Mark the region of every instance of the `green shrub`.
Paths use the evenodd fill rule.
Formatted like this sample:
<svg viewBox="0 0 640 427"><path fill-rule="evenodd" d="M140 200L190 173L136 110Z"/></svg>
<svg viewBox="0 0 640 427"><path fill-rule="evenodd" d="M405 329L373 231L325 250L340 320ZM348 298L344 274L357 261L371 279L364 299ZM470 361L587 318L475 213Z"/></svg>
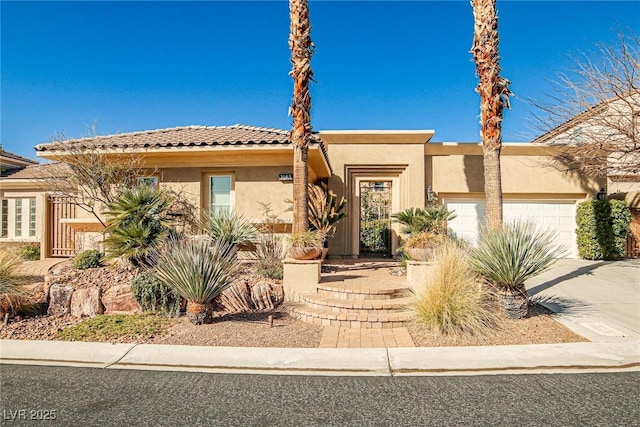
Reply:
<svg viewBox="0 0 640 427"><path fill-rule="evenodd" d="M254 267L257 274L264 277L274 279L283 279L283 260L286 254L285 246L281 237L271 233L261 234L256 244L256 248L252 257L255 260Z"/></svg>
<svg viewBox="0 0 640 427"><path fill-rule="evenodd" d="M6 314L15 314L19 307L21 300L25 293L21 284L20 280L16 277L15 272L16 268L20 265L21 261L14 252L7 250L0 250L0 320L1 322Z"/></svg>
<svg viewBox="0 0 640 427"><path fill-rule="evenodd" d="M179 316L181 305L181 298L178 293L158 280L150 270L135 277L131 283L131 289L134 297L144 310L154 312L159 311L172 316Z"/></svg>
<svg viewBox="0 0 640 427"><path fill-rule="evenodd" d="M99 251L94 249L86 250L79 252L74 259L74 267L77 269L81 269L96 268L101 266L101 260L102 256Z"/></svg>
<svg viewBox="0 0 640 427"><path fill-rule="evenodd" d="M25 243L18 248L18 254L23 260L28 261L34 261L39 260L41 255L40 250L40 243Z"/></svg>
<svg viewBox="0 0 640 427"><path fill-rule="evenodd" d="M444 244L437 250L434 265L429 271L427 279L428 286L416 294L412 307L416 315L416 321L432 330L438 331L445 334L466 333L476 335L486 332L495 322L495 316L491 308L490 300L484 291L478 286L477 277L468 264L468 257L456 244L449 242Z"/></svg>
<svg viewBox="0 0 640 427"><path fill-rule="evenodd" d="M110 204L105 212L109 223L105 244L110 257L120 257L137 266L150 266L150 255L163 243L169 234L171 221L168 216L172 200L165 192L146 185L142 185L124 191Z"/></svg>
<svg viewBox="0 0 640 427"><path fill-rule="evenodd" d="M608 259L613 259L624 256L626 241L629 231L629 226L631 219L629 208L624 201L616 200L589 200L578 205L576 218L577 226L577 242L579 254L582 258L593 260Z"/></svg>

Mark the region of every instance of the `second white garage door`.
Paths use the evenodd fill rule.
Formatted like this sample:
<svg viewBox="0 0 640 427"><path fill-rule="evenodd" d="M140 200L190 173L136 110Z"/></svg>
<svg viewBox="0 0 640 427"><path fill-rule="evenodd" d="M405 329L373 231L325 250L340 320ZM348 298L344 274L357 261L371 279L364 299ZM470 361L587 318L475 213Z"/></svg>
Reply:
<svg viewBox="0 0 640 427"><path fill-rule="evenodd" d="M545 230L550 229L557 233L557 241L567 249L567 257L577 257L577 249L575 231L575 221L576 203L573 199L569 201L503 201L503 207L504 221L518 219L531 220ZM459 235L476 242L478 236L479 226L485 222L485 201L471 200L451 200L445 201L449 210L453 210L457 216L454 220L449 221L449 227Z"/></svg>

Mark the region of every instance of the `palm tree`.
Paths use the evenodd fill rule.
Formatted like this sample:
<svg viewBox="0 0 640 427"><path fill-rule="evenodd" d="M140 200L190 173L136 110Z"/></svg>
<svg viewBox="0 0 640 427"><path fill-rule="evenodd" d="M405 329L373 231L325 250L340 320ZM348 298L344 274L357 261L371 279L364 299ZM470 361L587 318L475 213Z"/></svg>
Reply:
<svg viewBox="0 0 640 427"><path fill-rule="evenodd" d="M480 133L483 146L486 208L488 227L498 227L502 222L502 194L500 160L502 141L501 129L504 107L510 108L509 99L510 92L509 87L510 81L500 76L499 55L498 47L499 43L498 26L496 7L496 0L472 0L474 19L474 36L473 45L471 50L476 64L476 74L480 80L476 89L480 97Z"/></svg>
<svg viewBox="0 0 640 427"><path fill-rule="evenodd" d="M308 220L308 148L312 133L310 112L311 108L311 98L309 90L309 83L314 76L310 66L311 58L313 54L313 44L310 37L311 28L309 14L308 0L290 0L290 28L289 45L291 52L292 69L290 73L293 79L293 98L289 113L293 116L293 124L291 137L294 147L293 178L293 232L307 231L309 227Z"/></svg>

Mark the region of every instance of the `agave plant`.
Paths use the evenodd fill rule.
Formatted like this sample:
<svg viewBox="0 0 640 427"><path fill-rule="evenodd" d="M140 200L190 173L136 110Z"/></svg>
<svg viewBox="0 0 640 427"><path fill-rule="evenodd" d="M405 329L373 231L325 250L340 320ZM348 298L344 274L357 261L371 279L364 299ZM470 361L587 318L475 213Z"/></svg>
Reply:
<svg viewBox="0 0 640 427"><path fill-rule="evenodd" d="M167 215L172 202L171 198L164 192L150 186L142 185L124 191L110 204L105 212L109 225L106 230L107 234L105 244L110 257L122 257L137 266L148 264L150 255L166 238L169 232L171 221Z"/></svg>
<svg viewBox="0 0 640 427"><path fill-rule="evenodd" d="M227 242L221 240L205 239L186 239L173 241L167 246L167 250L158 256L154 275L162 282L173 289L187 300L187 315L193 324L202 324L207 316L209 303L223 291L234 283L240 272L240 265L235 256L235 247Z"/></svg>
<svg viewBox="0 0 640 427"><path fill-rule="evenodd" d="M496 228L483 230L477 247L471 251L470 264L475 271L489 279L498 286L501 304L507 316L511 318L523 318L528 314L527 293L524 285L525 281L549 269L559 257L563 256L565 250L555 242L555 233L551 231L539 231L532 222L517 221L512 223L508 223Z"/></svg>
<svg viewBox="0 0 640 427"><path fill-rule="evenodd" d="M254 240L257 234L256 229L253 224L248 221L245 217L234 212L225 210L211 211L206 217L202 225L204 232L214 239L219 239L224 241L233 246L247 244Z"/></svg>

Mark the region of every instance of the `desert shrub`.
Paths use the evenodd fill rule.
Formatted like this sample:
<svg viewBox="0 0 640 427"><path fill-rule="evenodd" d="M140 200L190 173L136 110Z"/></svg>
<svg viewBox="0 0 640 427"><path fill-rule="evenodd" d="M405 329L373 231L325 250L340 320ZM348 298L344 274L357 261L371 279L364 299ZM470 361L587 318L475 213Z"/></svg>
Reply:
<svg viewBox="0 0 640 427"><path fill-rule="evenodd" d="M39 260L41 255L40 248L40 243L26 243L21 245L18 249L18 254L23 260L28 261L32 261Z"/></svg>
<svg viewBox="0 0 640 427"><path fill-rule="evenodd" d="M605 259L613 259L624 256L626 240L629 233L629 226L631 219L629 208L624 201L616 200L589 200L578 205L576 218L577 226L577 241L579 254L582 258L594 260Z"/></svg>
<svg viewBox="0 0 640 427"><path fill-rule="evenodd" d="M532 222L516 221L512 223L506 223L499 227L483 230L476 248L472 249L469 263L474 270L497 285L503 296L501 300L506 315L511 318L520 318L525 317L528 311L526 291L524 287L525 281L549 269L557 259L564 255L564 250L555 241L555 233L551 231L539 231Z"/></svg>
<svg viewBox="0 0 640 427"><path fill-rule="evenodd" d="M15 271L22 260L14 253L8 250L0 250L0 316L4 318L5 315L15 314L19 307L21 298L25 295L20 281L15 275Z"/></svg>
<svg viewBox="0 0 640 427"><path fill-rule="evenodd" d="M434 265L429 271L424 289L417 292L412 306L416 316L416 321L432 330L438 331L444 334L466 333L476 335L486 332L494 323L495 317L490 305L490 299L478 284L478 278L469 266L467 254L456 245L452 243L444 243L436 252Z"/></svg>
<svg viewBox="0 0 640 427"><path fill-rule="evenodd" d="M210 213L206 218L203 224L203 229L212 239L219 239L224 241L231 245L241 245L250 243L256 237L256 229L244 216L225 210L218 210Z"/></svg>
<svg viewBox="0 0 640 427"><path fill-rule="evenodd" d="M282 238L272 233L270 234L262 234L258 239L253 256L255 272L261 276L273 279L283 279L283 259L286 253Z"/></svg>
<svg viewBox="0 0 640 427"><path fill-rule="evenodd" d="M90 249L79 252L74 259L74 267L77 269L82 269L95 268L100 267L101 263L102 256L98 250L93 249Z"/></svg>
<svg viewBox="0 0 640 427"><path fill-rule="evenodd" d="M168 215L172 200L165 192L147 185L141 185L124 191L109 205L105 213L109 223L105 245L109 256L114 258L119 257L137 266L148 266L153 252L165 241L169 233L171 221Z"/></svg>
<svg viewBox="0 0 640 427"><path fill-rule="evenodd" d="M152 271L147 271L135 277L131 283L131 289L134 297L144 310L154 312L159 311L167 314L171 316L176 316L180 314L181 301L181 297L176 291L162 283L155 276Z"/></svg>
<svg viewBox="0 0 640 427"><path fill-rule="evenodd" d="M454 219L456 216L453 211L448 211L447 207L443 205L430 205L423 208L410 208L392 215L392 219L404 226L401 231L403 234L415 235L426 231L441 234L446 233L447 229L447 221Z"/></svg>
<svg viewBox="0 0 640 427"><path fill-rule="evenodd" d="M207 316L208 304L223 291L234 283L240 273L240 265L237 259L235 247L224 241L205 238L206 239L186 239L174 241L168 244L167 250L157 257L155 270L155 275L161 282L170 287L187 300L187 314L192 322L196 324L201 324Z"/></svg>

